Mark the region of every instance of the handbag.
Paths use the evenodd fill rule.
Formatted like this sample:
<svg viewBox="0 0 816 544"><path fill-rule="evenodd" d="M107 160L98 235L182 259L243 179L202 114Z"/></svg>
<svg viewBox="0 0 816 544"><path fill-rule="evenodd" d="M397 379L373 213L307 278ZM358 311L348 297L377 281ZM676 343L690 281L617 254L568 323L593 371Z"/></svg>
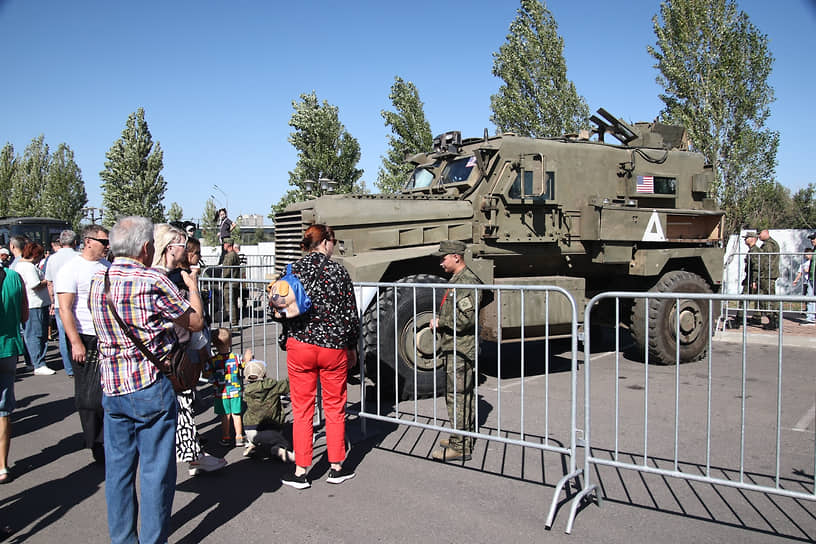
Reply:
<svg viewBox="0 0 816 544"><path fill-rule="evenodd" d="M107 270L105 276L105 296L107 304L117 322L125 334L160 372L171 381L174 389L177 393L193 389L198 382L202 369L201 363L192 361L187 352L187 343L175 342L169 354L161 361L152 353L146 347L133 333L120 317L109 297L110 284Z"/></svg>
<svg viewBox="0 0 816 544"><path fill-rule="evenodd" d="M304 314L312 308L312 300L299 278L292 273L292 263L286 265L285 274L269 286L269 304L274 313L276 318L290 319ZM319 280L325 268L325 261L329 258L324 255L320 265L320 270L314 280L313 285Z"/></svg>

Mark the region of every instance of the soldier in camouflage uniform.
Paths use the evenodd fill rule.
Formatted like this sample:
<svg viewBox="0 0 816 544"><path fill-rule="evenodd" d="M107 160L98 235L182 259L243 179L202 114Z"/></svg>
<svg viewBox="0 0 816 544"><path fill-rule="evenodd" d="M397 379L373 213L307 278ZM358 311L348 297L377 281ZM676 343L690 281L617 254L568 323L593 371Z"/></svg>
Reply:
<svg viewBox="0 0 816 544"><path fill-rule="evenodd" d="M775 284L779 274L779 245L770 235L768 230L765 229L760 232L759 238L763 243L760 249L759 262L759 294L770 295L775 295ZM773 303L765 302L760 302L760 308L762 311L762 315L767 316L769 321L765 328L769 330L774 330L778 329L779 320L778 311L778 306Z"/></svg>
<svg viewBox="0 0 816 544"><path fill-rule="evenodd" d="M224 283L222 287L224 303L222 307L222 316L225 316L227 310L226 306L229 305L230 324L234 327L239 325L240 318L238 304L238 300L241 290L241 284L237 283ZM223 246L225 251L222 266L224 267L222 276L223 278L238 279L241 277L240 264L240 258L234 247L234 242L232 238L225 238Z"/></svg>
<svg viewBox="0 0 816 544"><path fill-rule="evenodd" d="M476 318L479 306L479 291L468 289L448 289L442 299L438 316L430 325L437 330L439 339L438 344L446 371L446 404L451 425L456 429L475 432L474 412L475 406L474 388L475 382L474 362L477 344ZM464 257L466 246L462 241L443 241L434 256L440 257L440 265L445 272L453 274L448 283L455 284L482 284L481 280L467 267ZM452 434L447 440L440 441L440 448L433 451L432 458L443 461L471 459L474 438Z"/></svg>
<svg viewBox="0 0 816 544"><path fill-rule="evenodd" d="M745 265L742 294L758 294L759 257L760 249L757 245L757 234L755 230L747 230L743 236L745 242L748 247L748 251L745 260ZM734 323L734 328L740 328L743 320L743 303L740 303L739 309L736 315L736 319ZM754 324L761 324L761 318L752 319L747 322Z"/></svg>

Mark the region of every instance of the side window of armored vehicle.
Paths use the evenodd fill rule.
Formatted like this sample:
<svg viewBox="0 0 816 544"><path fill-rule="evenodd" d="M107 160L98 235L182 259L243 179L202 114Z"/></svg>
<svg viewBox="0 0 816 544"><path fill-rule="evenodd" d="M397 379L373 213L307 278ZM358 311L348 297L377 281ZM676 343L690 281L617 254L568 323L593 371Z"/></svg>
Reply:
<svg viewBox="0 0 816 544"><path fill-rule="evenodd" d="M468 158L462 158L449 162L444 169L441 176L440 183L445 184L449 184L462 182L466 182L469 178L472 171L476 164L476 157L470 157Z"/></svg>
<svg viewBox="0 0 816 544"><path fill-rule="evenodd" d="M667 177L654 177L654 189L656 194L675 195L676 193L676 179Z"/></svg>
<svg viewBox="0 0 816 544"><path fill-rule="evenodd" d="M545 172L542 180L537 183L535 178L534 171L526 170L517 175L507 195L513 199L530 198L537 200L554 200L555 185L554 181L555 177L555 173L551 171Z"/></svg>

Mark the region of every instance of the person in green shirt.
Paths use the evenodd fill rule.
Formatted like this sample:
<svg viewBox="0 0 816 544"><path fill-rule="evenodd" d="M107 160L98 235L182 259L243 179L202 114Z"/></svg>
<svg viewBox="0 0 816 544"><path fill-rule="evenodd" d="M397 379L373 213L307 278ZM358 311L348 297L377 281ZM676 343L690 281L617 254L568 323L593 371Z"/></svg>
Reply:
<svg viewBox="0 0 816 544"><path fill-rule="evenodd" d="M14 270L0 268L0 484L4 484L12 480L8 467L8 456L10 447L11 429L10 415L16 406L14 391L15 376L18 356L24 352L20 328L28 319L28 305L25 288L22 279Z"/></svg>

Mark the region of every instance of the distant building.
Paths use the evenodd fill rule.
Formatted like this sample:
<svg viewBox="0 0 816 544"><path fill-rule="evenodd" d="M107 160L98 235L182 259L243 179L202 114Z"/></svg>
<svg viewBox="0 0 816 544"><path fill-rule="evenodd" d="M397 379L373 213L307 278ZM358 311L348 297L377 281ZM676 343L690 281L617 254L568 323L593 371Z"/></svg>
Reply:
<svg viewBox="0 0 816 544"><path fill-rule="evenodd" d="M240 229L240 243L247 245L256 244L260 242L272 242L275 238L275 229L274 224L265 224L265 215L255 214L237 215L236 222Z"/></svg>

